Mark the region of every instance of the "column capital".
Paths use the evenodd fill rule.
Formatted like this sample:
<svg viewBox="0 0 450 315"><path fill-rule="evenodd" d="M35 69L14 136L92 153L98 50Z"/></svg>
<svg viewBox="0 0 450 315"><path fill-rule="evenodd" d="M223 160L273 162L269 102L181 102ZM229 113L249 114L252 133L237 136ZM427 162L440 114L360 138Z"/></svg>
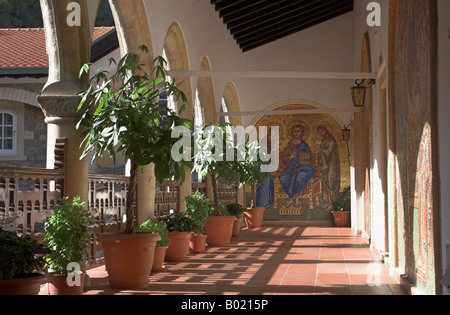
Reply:
<svg viewBox="0 0 450 315"><path fill-rule="evenodd" d="M74 123L78 116L77 111L82 98L81 96L38 96L37 99L46 118L45 121L48 124L70 124Z"/></svg>

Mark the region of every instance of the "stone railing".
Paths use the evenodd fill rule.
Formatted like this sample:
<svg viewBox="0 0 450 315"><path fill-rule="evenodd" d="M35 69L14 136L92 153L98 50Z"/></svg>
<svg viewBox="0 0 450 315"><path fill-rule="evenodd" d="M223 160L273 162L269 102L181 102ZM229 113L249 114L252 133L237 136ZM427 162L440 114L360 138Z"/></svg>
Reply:
<svg viewBox="0 0 450 315"><path fill-rule="evenodd" d="M218 196L219 194L219 199L222 204L226 205L237 202L237 193L235 189L231 187L229 187L225 185L219 185Z"/></svg>
<svg viewBox="0 0 450 315"><path fill-rule="evenodd" d="M15 231L20 234L25 234L30 235L38 240L42 238L43 223L47 217L51 214L51 210L63 196L63 175L62 171L58 170L34 169L1 167L0 172L0 226Z"/></svg>
<svg viewBox="0 0 450 315"><path fill-rule="evenodd" d="M0 226L18 233L28 235L40 241L42 240L43 224L46 218L51 215L52 209L63 196L64 188L64 176L62 170L33 169L1 167L0 172ZM124 176L90 174L88 186L88 208L92 215L89 227L91 238L88 250L88 265L100 263L102 259L102 247L98 240L99 233L119 232L124 230L124 218L126 211L128 184L129 178ZM173 181L167 181L162 184L156 184L155 199L155 217L159 218L173 212L179 211L179 188L177 183ZM224 205L236 201L236 193L234 189L219 185L219 198ZM206 195L207 187L205 183L192 183L192 192L199 191Z"/></svg>
<svg viewBox="0 0 450 315"><path fill-rule="evenodd" d="M98 239L98 235L102 233L117 232L123 231L125 227L124 221L124 216L126 213L127 195L129 178L124 176L89 174L89 187L88 208L92 214L92 218L89 227L89 231L91 235L91 239L88 248L88 264L93 264L101 262L103 257L101 244Z"/></svg>

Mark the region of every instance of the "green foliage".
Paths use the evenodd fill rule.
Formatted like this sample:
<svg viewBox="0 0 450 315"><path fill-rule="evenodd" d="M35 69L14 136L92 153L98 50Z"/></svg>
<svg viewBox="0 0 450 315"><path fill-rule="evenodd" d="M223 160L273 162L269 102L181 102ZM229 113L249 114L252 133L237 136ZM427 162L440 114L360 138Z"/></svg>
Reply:
<svg viewBox="0 0 450 315"><path fill-rule="evenodd" d="M341 192L340 193L337 200L333 203L334 211L351 211L351 196L350 187L347 187Z"/></svg>
<svg viewBox="0 0 450 315"><path fill-rule="evenodd" d="M44 241L51 250L51 253L46 256L46 262L48 267L59 274L68 274L67 266L71 263L77 263L83 266L86 256L88 243L90 236L88 232L88 222L90 215L88 211L84 209L84 203L81 203L79 197L73 199L73 203L68 203L68 198L63 199L58 206L54 207L52 216L46 219L44 234Z"/></svg>
<svg viewBox="0 0 450 315"><path fill-rule="evenodd" d="M101 0L101 1L97 18L96 22L96 26L98 27L103 26L107 27L108 26L114 26L114 19L109 5L108 0Z"/></svg>
<svg viewBox="0 0 450 315"><path fill-rule="evenodd" d="M5 231L0 228L0 279L5 280L19 278L39 270L43 268L45 264L45 260L41 255L49 253L49 250L43 245L38 243L28 235L20 237L14 232Z"/></svg>
<svg viewBox="0 0 450 315"><path fill-rule="evenodd" d="M197 192L191 196L187 196L184 200L186 211L185 210L186 215L193 219L197 223L198 227L194 232L195 234L199 235L204 233L204 230L207 219L207 217L214 214L214 203L201 193Z"/></svg>
<svg viewBox="0 0 450 315"><path fill-rule="evenodd" d="M82 158L87 156L93 151L93 159L100 158L106 151L115 160L118 154L125 156L131 161L131 172L128 195L126 234L133 234L134 228L132 223L135 218L136 182L137 174L139 167L143 172L146 166L151 164L155 165L155 176L158 182L162 184L165 179L175 178L181 186L185 179L185 169L193 167L191 161L175 161L172 157L172 147L180 140L172 137L172 129L181 126L192 129L192 121L180 117L184 107L177 113L167 107L167 99L171 98L177 100L187 101L186 97L174 82L167 79L165 68L166 62L163 57L157 57L153 61L151 74L145 72L141 63L141 54L149 53L148 47L140 46L140 54L129 53L118 61L110 59L110 64L116 64L116 71L112 74L100 69L90 80L88 88L81 94L82 98L78 110L80 116L75 128L82 130L84 151ZM88 75L90 71L90 64L85 64L80 72L80 76Z"/></svg>
<svg viewBox="0 0 450 315"><path fill-rule="evenodd" d="M228 136L228 129L232 126L228 124L224 125L215 126L215 129L208 127L197 129L194 135L194 144L196 147L196 152L193 157L193 170L203 176L209 175L214 179L219 179L236 188L240 188L244 183L259 184L269 175L261 172L261 167L263 163L259 151L261 147L258 141L242 143L236 141ZM215 215L220 215L220 204L218 196L218 188L215 180L213 180L214 204L214 211ZM215 148L215 150L210 150L217 144L222 145L222 150ZM215 139L218 134L222 135L221 139ZM232 161L229 160L232 155Z"/></svg>
<svg viewBox="0 0 450 315"><path fill-rule="evenodd" d="M243 206L237 203L231 203L233 204L229 204L226 206L228 211L231 215L233 215L237 216L243 213L244 211L244 210Z"/></svg>
<svg viewBox="0 0 450 315"><path fill-rule="evenodd" d="M32 28L43 27L43 22L40 4L40 0L0 0L0 28ZM114 19L109 5L108 0L101 0L101 2L96 22L96 26L114 26Z"/></svg>
<svg viewBox="0 0 450 315"><path fill-rule="evenodd" d="M171 245L171 241L168 236L167 224L164 222L150 219L146 221L136 228L136 232L150 232L157 233L161 236L161 240L157 242L157 246L166 247L164 246L169 246Z"/></svg>
<svg viewBox="0 0 450 315"><path fill-rule="evenodd" d="M192 122L186 119L182 119L179 115L166 107L166 100L159 96L164 92L169 97L187 102L186 97L174 82L167 81L164 67L166 62L162 57L158 57L153 60L153 71L148 75L143 69L140 54L129 53L118 62L110 58L110 64L117 64L117 71L113 74L101 70L91 78L88 89L81 94L83 98L79 106L80 118L76 125L77 129L88 128L83 134L85 150L83 156L87 156L92 150L94 154L93 159L100 158L106 151L115 160L117 154L121 153L141 168L151 164L155 164L155 176L160 184L166 179L174 177L181 184L185 179L185 167L191 167L192 163L184 161L177 162L172 159L171 150L173 145L180 140L172 138L172 127L183 126L192 129ZM80 75L88 74L90 65L84 65ZM141 53L148 53L148 48L140 46Z"/></svg>
<svg viewBox="0 0 450 315"><path fill-rule="evenodd" d="M0 0L0 28L26 28L30 27L34 28L39 27L43 27L42 15L39 0Z"/></svg>
<svg viewBox="0 0 450 315"><path fill-rule="evenodd" d="M231 214L228 210L226 206L221 203L220 206L219 211L219 215L222 216L231 216Z"/></svg>
<svg viewBox="0 0 450 315"><path fill-rule="evenodd" d="M163 218L160 220L167 224L167 228L169 232L193 232L199 229L199 227L198 223L184 213L178 212Z"/></svg>

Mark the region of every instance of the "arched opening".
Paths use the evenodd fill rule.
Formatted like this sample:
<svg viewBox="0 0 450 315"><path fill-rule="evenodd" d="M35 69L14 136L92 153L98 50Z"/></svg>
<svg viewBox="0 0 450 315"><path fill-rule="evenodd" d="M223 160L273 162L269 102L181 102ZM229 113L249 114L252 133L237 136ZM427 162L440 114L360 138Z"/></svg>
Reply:
<svg viewBox="0 0 450 315"><path fill-rule="evenodd" d="M167 33L163 47L163 54L168 64L169 70L190 70L186 45L181 27L178 22L173 22L169 28ZM185 93L187 100L184 111L181 116L184 118L192 120L194 116L193 99L191 82L191 78L187 77L177 77L168 79L174 79L179 84L179 88ZM184 198L192 194L192 177L191 170L186 169L186 173L185 182L179 188L179 193L178 208L182 213L185 209ZM179 100L175 105L171 105L178 111L180 110L182 105Z"/></svg>
<svg viewBox="0 0 450 315"><path fill-rule="evenodd" d="M221 100L221 108L220 110L222 113L231 112L237 113L241 111L239 96L235 84L232 82L228 82L224 90L223 96ZM242 126L242 117L238 116L221 116L222 123L227 122L234 126Z"/></svg>
<svg viewBox="0 0 450 315"><path fill-rule="evenodd" d="M331 114L309 114L275 115L277 111L324 109L321 105L314 102L303 100L290 100L281 102L269 107L266 111L274 111L274 115L269 115L255 118L251 124L257 127L279 128L279 148L271 146L270 151L279 155L279 168L257 189L256 200L256 206L266 208L265 221L288 222L300 222L304 224L313 224L332 225L333 219L331 212L333 202L337 200L340 192L350 186L350 169L347 144L342 137L342 121L338 118ZM248 188L246 194L251 195Z"/></svg>
<svg viewBox="0 0 450 315"><path fill-rule="evenodd" d="M162 56L165 57L168 64L168 70L190 70L189 61L185 42L181 27L178 22L173 22L169 28L166 37L163 48ZM191 78L187 77L176 77L172 79L179 83L179 87L186 95L188 103L182 116L188 119L192 119L193 115L193 102L191 82ZM181 109L182 104L176 103L176 109L177 111Z"/></svg>

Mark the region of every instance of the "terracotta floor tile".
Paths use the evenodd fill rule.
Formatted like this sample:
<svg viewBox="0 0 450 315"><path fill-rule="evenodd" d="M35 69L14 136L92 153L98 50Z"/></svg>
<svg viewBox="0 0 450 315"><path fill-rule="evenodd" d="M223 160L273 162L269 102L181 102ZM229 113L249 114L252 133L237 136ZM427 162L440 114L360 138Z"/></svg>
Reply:
<svg viewBox="0 0 450 315"><path fill-rule="evenodd" d="M186 262L176 263L167 263L165 272L150 274L150 286L144 290L114 290L109 287L107 274L103 265L98 266L89 270L90 284L85 293L87 295L272 295L314 295L331 294L348 295L352 294L363 295L374 295L399 294L401 291L396 280L389 278L386 267L375 259L362 237L354 236L351 229L343 228L317 227L269 226L258 229L243 229L238 238L233 238L230 248L208 248L208 252L201 254L190 254ZM42 296L48 293L45 285L41 291Z"/></svg>

